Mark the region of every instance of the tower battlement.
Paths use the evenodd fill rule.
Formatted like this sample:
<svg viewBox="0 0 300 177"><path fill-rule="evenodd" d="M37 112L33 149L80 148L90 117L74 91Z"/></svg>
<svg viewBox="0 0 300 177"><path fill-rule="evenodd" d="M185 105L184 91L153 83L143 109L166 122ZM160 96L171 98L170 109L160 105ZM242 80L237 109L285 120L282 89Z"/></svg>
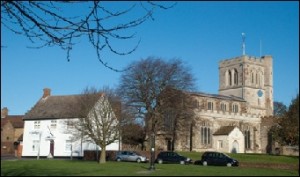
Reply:
<svg viewBox="0 0 300 177"><path fill-rule="evenodd" d="M226 67L237 64L242 63L242 62L245 63L260 65L265 65L270 58L272 59L272 57L268 55L260 57L251 56L245 55L237 57L228 59L224 59L219 62L219 67L222 68L222 67Z"/></svg>

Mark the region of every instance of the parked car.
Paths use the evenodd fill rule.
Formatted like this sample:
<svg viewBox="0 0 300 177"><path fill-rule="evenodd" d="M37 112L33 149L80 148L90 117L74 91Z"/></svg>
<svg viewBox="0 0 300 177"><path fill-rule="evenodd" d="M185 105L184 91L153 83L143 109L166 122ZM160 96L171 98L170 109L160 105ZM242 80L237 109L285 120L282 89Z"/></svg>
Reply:
<svg viewBox="0 0 300 177"><path fill-rule="evenodd" d="M121 161L126 161L139 162L137 163L143 162L147 162L149 159L147 157L143 156L140 154L134 151L119 151L118 153L117 151L116 157L116 161L120 162Z"/></svg>
<svg viewBox="0 0 300 177"><path fill-rule="evenodd" d="M233 166L239 166L239 162L235 159L232 158L226 154L221 152L211 151L205 151L201 157L201 160L198 160L194 162L194 164L199 165L207 166L209 165L226 166L230 167Z"/></svg>
<svg viewBox="0 0 300 177"><path fill-rule="evenodd" d="M155 162L160 164L165 163L172 163L187 164L192 163L192 159L186 157L178 154L178 153L170 151L163 151L158 154L156 159Z"/></svg>

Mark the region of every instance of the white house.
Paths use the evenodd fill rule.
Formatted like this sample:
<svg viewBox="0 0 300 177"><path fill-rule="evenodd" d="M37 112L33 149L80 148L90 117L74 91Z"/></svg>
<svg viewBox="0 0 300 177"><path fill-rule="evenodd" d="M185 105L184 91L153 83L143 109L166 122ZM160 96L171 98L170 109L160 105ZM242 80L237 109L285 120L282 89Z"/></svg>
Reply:
<svg viewBox="0 0 300 177"><path fill-rule="evenodd" d="M74 139L72 135L74 131L74 124L68 124L68 122L77 121L80 119L79 104L77 100L81 95L50 96L50 89L46 88L45 87L43 96L28 113L26 113L23 119L24 121L23 146L22 157L71 157L83 157L84 150L101 150L101 148L91 141L86 141L85 139L81 138ZM116 140L115 142L107 146L105 150L119 150L119 142ZM96 104L97 100L94 105L100 107L102 105ZM99 95L99 100L103 96Z"/></svg>
<svg viewBox="0 0 300 177"><path fill-rule="evenodd" d="M214 145L213 146L217 151L229 153L244 153L245 149L244 142L244 136L242 132L240 131L238 127L232 126L223 126L213 134L213 136L214 142L213 140Z"/></svg>

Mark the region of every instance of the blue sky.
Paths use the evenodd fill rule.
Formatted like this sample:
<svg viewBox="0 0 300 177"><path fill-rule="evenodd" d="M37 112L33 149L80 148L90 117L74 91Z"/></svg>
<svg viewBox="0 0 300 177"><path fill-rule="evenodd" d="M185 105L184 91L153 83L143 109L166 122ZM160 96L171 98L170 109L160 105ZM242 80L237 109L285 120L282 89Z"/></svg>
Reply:
<svg viewBox="0 0 300 177"><path fill-rule="evenodd" d="M281 1L227 2L209 2L195 1L189 2L179 1L176 6L168 10L157 9L154 14L154 20L149 20L133 30L137 33L137 38L126 42L119 42L114 44L116 48L122 51L135 45L137 40L142 39L138 49L132 54L125 56L117 56L107 52L103 52L104 60L111 66L121 70L133 61L151 56L160 57L167 60L174 58L179 58L185 62L197 79L196 86L198 91L210 93L218 93L219 83L218 64L220 60L232 58L242 55L241 45L242 41L241 32L246 33L246 54L252 56L273 55L273 79L274 101L279 101L288 106L299 91L299 1ZM8 107L10 115L22 115L29 111L43 94L43 88L51 88L51 95L62 95L79 94L87 86L93 86L100 88L107 86L113 88L118 85L121 74L110 70L101 65L92 47L86 43L84 39L77 45L72 50L70 63L66 58L66 52L57 47L34 49L26 48L32 44L25 37L15 35L1 26L1 45L6 47L1 47L1 108ZM124 2L111 2L108 7L117 8L124 6ZM77 12L82 11L78 6Z"/></svg>

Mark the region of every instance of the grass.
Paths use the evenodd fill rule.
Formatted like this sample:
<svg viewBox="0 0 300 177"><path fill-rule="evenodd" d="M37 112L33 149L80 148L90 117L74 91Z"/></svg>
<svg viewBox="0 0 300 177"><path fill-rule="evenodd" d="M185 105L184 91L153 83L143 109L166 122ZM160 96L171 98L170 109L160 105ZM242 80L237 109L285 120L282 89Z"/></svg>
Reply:
<svg viewBox="0 0 300 177"><path fill-rule="evenodd" d="M299 165L299 157L297 156L280 156L264 154L243 154L229 153L225 153L233 158L234 158L240 162L255 163L266 163L285 164L293 164L298 163ZM188 157L193 159L194 161L196 160L200 160L201 158L202 153L198 152L177 152L180 154Z"/></svg>
<svg viewBox="0 0 300 177"><path fill-rule="evenodd" d="M1 176L299 176L298 171L296 170L286 170L280 169L260 168L234 167L224 167L208 166L206 167L197 165L161 164L155 164L156 170L154 171L150 171L148 170L150 163L116 162L110 161L104 164L99 164L94 161L66 160L42 159L40 160L25 160L5 161L1 161ZM299 157L277 156L262 155L256 154L251 155L247 154L228 154L231 156L243 162L248 162L253 163L260 162L264 163L295 164L299 164ZM180 152L180 154L188 156L194 160L198 160L200 158L199 153L193 152Z"/></svg>

